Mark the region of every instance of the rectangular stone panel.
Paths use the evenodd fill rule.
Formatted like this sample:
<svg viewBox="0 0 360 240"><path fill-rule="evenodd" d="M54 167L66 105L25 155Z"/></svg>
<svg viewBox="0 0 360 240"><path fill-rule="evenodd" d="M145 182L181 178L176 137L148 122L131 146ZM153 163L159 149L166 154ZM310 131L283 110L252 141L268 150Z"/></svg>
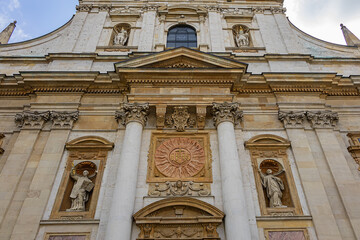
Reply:
<svg viewBox="0 0 360 240"><path fill-rule="evenodd" d="M303 231L270 231L268 232L269 238L269 240L306 240L305 236Z"/></svg>

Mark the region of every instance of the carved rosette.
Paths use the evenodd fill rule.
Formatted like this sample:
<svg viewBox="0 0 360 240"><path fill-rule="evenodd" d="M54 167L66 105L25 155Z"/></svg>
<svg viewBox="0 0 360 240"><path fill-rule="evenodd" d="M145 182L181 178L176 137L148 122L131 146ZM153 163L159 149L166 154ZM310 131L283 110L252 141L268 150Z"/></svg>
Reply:
<svg viewBox="0 0 360 240"><path fill-rule="evenodd" d="M78 120L79 114L79 112L78 111L70 112L62 111L64 112L51 111L50 114L50 118L52 121L52 128L55 129L71 129L72 127L74 122Z"/></svg>
<svg viewBox="0 0 360 240"><path fill-rule="evenodd" d="M149 113L149 104L147 103L142 104L138 103L126 103L124 104L123 104L120 111L116 111L115 116L115 118L119 121L125 126L130 122L137 122L143 125L144 126L147 120L147 116Z"/></svg>
<svg viewBox="0 0 360 240"><path fill-rule="evenodd" d="M303 128L304 126L304 121L306 118L306 113L307 112L303 111L296 112L292 111L287 112L283 111L279 111L278 114L278 119L283 122L285 128Z"/></svg>
<svg viewBox="0 0 360 240"><path fill-rule="evenodd" d="M184 132L186 127L193 127L195 124L195 119L193 119L188 111L188 107L184 106L179 106L181 107L175 107L174 110L173 114L166 119L166 122L169 127L175 127L178 132Z"/></svg>
<svg viewBox="0 0 360 240"><path fill-rule="evenodd" d="M156 150L155 155L155 165L159 172L160 172L167 177L177 178L181 179L182 178L192 177L199 173L204 167L205 163L205 153L203 147L195 140L188 138L173 138L163 142Z"/></svg>
<svg viewBox="0 0 360 240"><path fill-rule="evenodd" d="M17 113L15 116L15 122L19 128L36 129L40 129L42 128L44 123L50 119L50 112L48 111L43 112L31 111L25 111L22 113Z"/></svg>
<svg viewBox="0 0 360 240"><path fill-rule="evenodd" d="M240 120L241 120L243 116L243 112L239 110L239 104L237 103L231 103L226 102L222 103L213 103L212 114L213 112L213 118L215 126L218 126L220 123L225 122L231 122L234 124L238 124Z"/></svg>
<svg viewBox="0 0 360 240"><path fill-rule="evenodd" d="M338 122L339 118L337 113L336 112L328 111L324 111L310 112L309 110L306 114L306 116L308 120L311 124L313 128L334 128Z"/></svg>

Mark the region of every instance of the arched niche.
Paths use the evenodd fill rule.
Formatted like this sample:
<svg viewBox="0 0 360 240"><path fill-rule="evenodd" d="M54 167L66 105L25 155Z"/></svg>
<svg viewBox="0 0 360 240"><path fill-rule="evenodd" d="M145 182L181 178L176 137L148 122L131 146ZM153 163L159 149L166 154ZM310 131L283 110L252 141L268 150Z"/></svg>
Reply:
<svg viewBox="0 0 360 240"><path fill-rule="evenodd" d="M127 23L119 23L113 27L113 33L112 33L110 45L116 46L123 47L128 45L131 28L131 25Z"/></svg>
<svg viewBox="0 0 360 240"><path fill-rule="evenodd" d="M84 136L67 142L65 146L69 153L66 161L66 165L51 215L51 218L56 219L91 219L94 217L104 169L106 163L108 152L113 149L114 144L106 139L98 136ZM79 204L80 199L87 199L83 201ZM87 176L83 173L87 171ZM87 179L83 180L85 176Z"/></svg>
<svg viewBox="0 0 360 240"><path fill-rule="evenodd" d="M137 212L133 215L136 225L141 229L137 240L150 239L198 239L214 239L212 240L220 239L216 228L222 223L224 217L224 213L212 205L193 198L181 197L177 197L175 198L170 198L158 201L147 206Z"/></svg>
<svg viewBox="0 0 360 240"><path fill-rule="evenodd" d="M251 46L251 43L250 30L247 26L238 24L232 27L233 37L234 37L234 41L237 47L247 47Z"/></svg>
<svg viewBox="0 0 360 240"><path fill-rule="evenodd" d="M285 216L302 215L302 209L299 200L290 165L288 159L287 150L290 146L290 142L282 137L270 134L264 134L253 137L244 143L245 145L250 151L251 158L259 201L259 203L262 215L281 216ZM269 189L269 184L273 182L272 188L273 189ZM273 187L277 185L279 187L275 191ZM280 199L280 205L278 201L274 201L275 198ZM277 194L276 198L273 197Z"/></svg>

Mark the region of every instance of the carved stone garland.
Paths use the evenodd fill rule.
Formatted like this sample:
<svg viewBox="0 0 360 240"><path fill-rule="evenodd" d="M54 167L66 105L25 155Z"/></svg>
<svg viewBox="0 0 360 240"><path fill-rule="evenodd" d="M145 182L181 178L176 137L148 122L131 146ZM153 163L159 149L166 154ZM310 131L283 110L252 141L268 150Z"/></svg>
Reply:
<svg viewBox="0 0 360 240"><path fill-rule="evenodd" d="M130 122L135 121L140 123L144 126L147 120L147 116L149 113L149 104L147 103L142 104L138 103L124 103L119 111L116 111L115 116L115 117L121 124L126 125Z"/></svg>
<svg viewBox="0 0 360 240"><path fill-rule="evenodd" d="M209 196L210 194L209 187L205 189L205 184L203 183L195 183L191 181L183 181L179 180L177 181L168 181L164 183L157 183L154 185L150 185L149 194L149 195L153 197L178 196Z"/></svg>

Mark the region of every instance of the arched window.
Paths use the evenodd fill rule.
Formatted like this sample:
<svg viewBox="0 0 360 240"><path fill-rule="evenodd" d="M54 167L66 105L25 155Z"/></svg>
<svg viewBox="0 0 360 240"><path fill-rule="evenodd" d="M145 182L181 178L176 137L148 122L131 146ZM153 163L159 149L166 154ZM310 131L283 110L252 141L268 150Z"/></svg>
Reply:
<svg viewBox="0 0 360 240"><path fill-rule="evenodd" d="M183 47L196 48L197 46L197 38L195 29L189 26L185 25L177 25L169 30L167 40L167 47L171 48L176 47Z"/></svg>

